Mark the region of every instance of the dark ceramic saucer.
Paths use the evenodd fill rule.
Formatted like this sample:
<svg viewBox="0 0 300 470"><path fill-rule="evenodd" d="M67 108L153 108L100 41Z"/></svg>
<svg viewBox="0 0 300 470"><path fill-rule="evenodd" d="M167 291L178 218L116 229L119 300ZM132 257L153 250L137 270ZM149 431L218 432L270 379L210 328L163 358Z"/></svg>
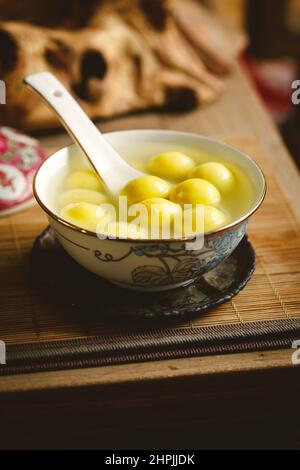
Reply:
<svg viewBox="0 0 300 470"><path fill-rule="evenodd" d="M255 252L247 236L243 240L231 256L216 268L187 287L167 292L155 293L141 293L122 289L87 271L81 267L64 251L56 240L52 230L49 226L36 240L32 252L32 267L35 280L41 294L47 297L49 301L57 303L62 307L72 307L73 310L90 315L102 317L126 317L131 316L145 318L158 318L190 316L196 316L215 306L222 304L228 301L242 290L250 279L255 269Z"/></svg>

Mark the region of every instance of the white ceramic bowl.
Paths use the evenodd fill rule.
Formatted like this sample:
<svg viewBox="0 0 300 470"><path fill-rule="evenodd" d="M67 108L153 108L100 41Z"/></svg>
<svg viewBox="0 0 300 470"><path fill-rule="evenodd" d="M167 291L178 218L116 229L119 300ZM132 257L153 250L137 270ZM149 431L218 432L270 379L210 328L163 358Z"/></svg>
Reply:
<svg viewBox="0 0 300 470"><path fill-rule="evenodd" d="M198 277L212 269L230 255L245 235L249 219L262 203L266 192L266 184L264 176L257 164L248 156L236 149L223 143L197 135L182 132L149 130L133 130L105 134L108 140L124 158L130 157L136 161L146 160L157 152L169 150L178 150L187 151L197 162L197 152L207 152L215 156L219 156L222 161L232 164L248 175L251 181L254 196L252 205L238 219L226 226L205 236L205 245L201 250L191 251L187 247L185 241L171 240L158 241L142 240L101 240L93 233L75 226L61 219L57 214L55 200L59 186L72 167L81 166L85 159L76 145L63 148L48 158L42 165L36 175L34 182L34 194L39 204L47 214L51 226L64 249L82 266L92 272L124 287L138 290L151 291L169 290L191 283Z"/></svg>

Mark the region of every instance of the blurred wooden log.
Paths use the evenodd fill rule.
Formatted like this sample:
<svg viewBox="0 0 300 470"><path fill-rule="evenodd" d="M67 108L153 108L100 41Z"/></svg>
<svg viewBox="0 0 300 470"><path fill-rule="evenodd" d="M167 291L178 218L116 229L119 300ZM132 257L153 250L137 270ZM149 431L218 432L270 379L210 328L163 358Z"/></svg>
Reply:
<svg viewBox="0 0 300 470"><path fill-rule="evenodd" d="M213 12L229 25L233 27L240 28L245 28L247 21L247 0L206 0L206 2Z"/></svg>
<svg viewBox="0 0 300 470"><path fill-rule="evenodd" d="M182 0L173 0L173 11L179 27L189 40L210 70L218 74L228 73L232 67L233 63L242 50L246 48L248 42L246 34L220 21L217 17L213 15L204 7L192 0L184 0L184 9Z"/></svg>
<svg viewBox="0 0 300 470"><path fill-rule="evenodd" d="M1 78L5 80L7 88L7 106L0 106L0 123L27 129L35 129L55 126L57 122L55 117L36 96L23 85L23 77L27 74L48 69L57 75L75 95L91 118L104 118L123 113L149 108L163 108L185 110L215 100L225 88L225 80L213 72L228 72L233 59L244 45L243 36L233 32L227 37L223 27L202 8L198 9L191 0L113 0L98 2L86 27L75 30L52 29L26 23L5 22L0 25L0 68ZM193 18L201 22L201 35L192 33L186 26L193 11L199 15ZM215 41L218 46L223 43L224 55L205 40L209 33L211 42ZM213 33L206 30L212 28L219 30ZM189 3L191 10L185 9Z"/></svg>

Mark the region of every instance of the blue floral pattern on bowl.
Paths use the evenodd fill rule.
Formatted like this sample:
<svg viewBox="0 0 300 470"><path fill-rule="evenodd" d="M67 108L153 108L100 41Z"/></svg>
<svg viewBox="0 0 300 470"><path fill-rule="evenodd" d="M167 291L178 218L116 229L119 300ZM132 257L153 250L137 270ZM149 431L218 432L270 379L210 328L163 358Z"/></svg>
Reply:
<svg viewBox="0 0 300 470"><path fill-rule="evenodd" d="M99 251L94 251L95 256L100 262L107 263L119 263L130 257L139 257L138 266L131 271L131 276L133 284L142 288L178 285L191 281L206 273L214 268L231 254L243 238L246 232L248 221L223 233L218 233L205 236L203 249L196 251L192 251L188 250L185 242L164 242L152 244L151 243L130 245L126 253L117 259L111 253L103 253ZM141 258L145 258L145 264L141 265Z"/></svg>

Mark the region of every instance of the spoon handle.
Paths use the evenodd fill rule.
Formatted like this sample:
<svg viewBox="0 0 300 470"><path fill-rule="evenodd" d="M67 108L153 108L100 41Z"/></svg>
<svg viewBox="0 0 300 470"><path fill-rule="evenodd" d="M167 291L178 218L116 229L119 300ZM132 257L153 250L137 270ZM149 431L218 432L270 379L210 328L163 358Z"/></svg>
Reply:
<svg viewBox="0 0 300 470"><path fill-rule="evenodd" d="M41 72L26 76L23 81L40 95L49 106L55 111L61 122L73 139L80 147L87 157L97 173L104 182L111 193L116 196L125 184L129 181L142 175L143 174L128 165L110 145L105 139L102 134L67 90L57 78L49 72Z"/></svg>

